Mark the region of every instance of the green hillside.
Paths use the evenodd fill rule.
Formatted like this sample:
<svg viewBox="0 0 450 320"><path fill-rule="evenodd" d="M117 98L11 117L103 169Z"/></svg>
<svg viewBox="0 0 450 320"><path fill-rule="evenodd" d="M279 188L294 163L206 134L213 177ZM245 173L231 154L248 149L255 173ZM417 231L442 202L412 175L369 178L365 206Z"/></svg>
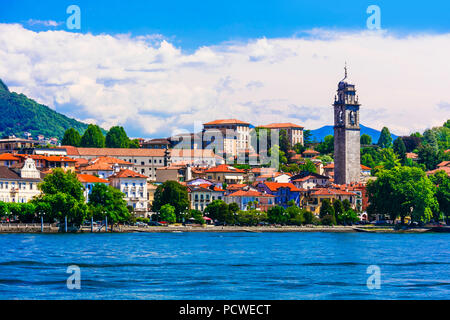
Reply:
<svg viewBox="0 0 450 320"><path fill-rule="evenodd" d="M88 125L73 119L67 117L59 113L44 105L38 103L22 94L18 94L14 92L10 92L7 86L0 80L0 108L1 112L0 123L0 137L13 134L19 137L23 137L23 132L30 132L34 137L39 134L49 137L56 137L61 140L66 129L73 127L82 134L86 129Z"/></svg>

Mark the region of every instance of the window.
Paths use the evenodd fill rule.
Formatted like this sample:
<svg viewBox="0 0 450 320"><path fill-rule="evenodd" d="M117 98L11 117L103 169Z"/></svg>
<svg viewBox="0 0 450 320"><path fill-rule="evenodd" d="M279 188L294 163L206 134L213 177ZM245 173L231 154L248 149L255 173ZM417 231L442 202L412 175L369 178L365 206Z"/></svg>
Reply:
<svg viewBox="0 0 450 320"><path fill-rule="evenodd" d="M141 165L144 165L145 164L143 160L141 163Z"/></svg>
<svg viewBox="0 0 450 320"><path fill-rule="evenodd" d="M141 169L141 174L144 174L145 173L145 169Z"/></svg>

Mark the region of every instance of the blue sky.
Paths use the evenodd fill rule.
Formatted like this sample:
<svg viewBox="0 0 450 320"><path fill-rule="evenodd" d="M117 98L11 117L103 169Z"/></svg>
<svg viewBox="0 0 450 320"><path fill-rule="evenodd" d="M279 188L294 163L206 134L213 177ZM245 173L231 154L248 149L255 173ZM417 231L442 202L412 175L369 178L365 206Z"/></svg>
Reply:
<svg viewBox="0 0 450 320"><path fill-rule="evenodd" d="M209 0L195 1L176 0L166 1L78 0L74 1L48 0L26 0L16 1L2 0L0 15L0 23L24 23L30 19L63 22L67 19L66 8L73 3L81 7L82 19L82 32L117 34L118 33L131 33L132 35L161 34L186 51L204 45L209 45L229 41L244 41L250 38L266 37L270 38L289 37L313 28L319 28L349 30L365 30L367 17L366 8L373 3L381 8L382 28L400 33L421 32L446 32L450 30L450 2L444 0L414 1L410 0L382 1L338 1L334 0L306 1L280 0L214 1ZM40 25L28 25L29 29L42 30ZM65 24L53 29L65 29Z"/></svg>
<svg viewBox="0 0 450 320"><path fill-rule="evenodd" d="M338 81L342 79L344 62L348 62L350 79L354 81L362 102L361 117L363 124L379 130L386 125L397 135L407 134L442 124L450 115L450 67L448 60L450 53L450 1L351 1L324 0L312 1L253 1L142 1L96 0L20 1L0 0L0 77L10 88L71 117L90 123L96 123L107 129L114 125L122 125L132 137L166 137L174 133L199 130L203 122L224 118L237 118L258 125L273 122L293 122L310 129L332 124L333 118L331 107ZM81 31L67 30L67 6L77 4L81 10ZM381 11L381 30L367 30L368 5L377 5Z"/></svg>

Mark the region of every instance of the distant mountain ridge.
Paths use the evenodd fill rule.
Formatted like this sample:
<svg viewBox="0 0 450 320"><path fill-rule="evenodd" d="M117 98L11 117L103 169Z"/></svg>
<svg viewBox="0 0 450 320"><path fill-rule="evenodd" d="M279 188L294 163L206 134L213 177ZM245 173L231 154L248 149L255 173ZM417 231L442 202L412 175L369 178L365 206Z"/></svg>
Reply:
<svg viewBox="0 0 450 320"><path fill-rule="evenodd" d="M5 83L0 78L0 110L2 115L0 118L0 137L8 135L14 135L18 137L23 137L25 132L31 133L33 137L39 134L49 137L55 137L61 140L66 130L70 128L74 128L82 134L87 129L88 125L59 113L44 105L40 104L24 95L9 91Z"/></svg>
<svg viewBox="0 0 450 320"><path fill-rule="evenodd" d="M314 141L319 142L323 141L325 136L330 135L334 135L334 130L333 126L329 125L316 129L311 131L312 136L311 140ZM361 130L361 135L366 134L372 137L372 143L377 143L380 135L381 131L360 124ZM398 136L394 134L391 133L392 139L395 140Z"/></svg>

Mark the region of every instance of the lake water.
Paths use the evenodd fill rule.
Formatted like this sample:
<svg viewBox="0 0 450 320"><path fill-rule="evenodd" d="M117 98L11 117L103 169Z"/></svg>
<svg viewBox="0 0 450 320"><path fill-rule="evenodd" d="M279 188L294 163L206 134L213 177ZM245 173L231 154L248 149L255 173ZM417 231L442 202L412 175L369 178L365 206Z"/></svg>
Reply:
<svg viewBox="0 0 450 320"><path fill-rule="evenodd" d="M0 234L0 299L450 299L450 234L378 234L356 233L136 233L124 234ZM81 272L81 289L68 290L66 281L70 274L66 273L69 265L78 265ZM367 268L372 265L379 266L380 273L380 289L369 289L367 285Z"/></svg>

